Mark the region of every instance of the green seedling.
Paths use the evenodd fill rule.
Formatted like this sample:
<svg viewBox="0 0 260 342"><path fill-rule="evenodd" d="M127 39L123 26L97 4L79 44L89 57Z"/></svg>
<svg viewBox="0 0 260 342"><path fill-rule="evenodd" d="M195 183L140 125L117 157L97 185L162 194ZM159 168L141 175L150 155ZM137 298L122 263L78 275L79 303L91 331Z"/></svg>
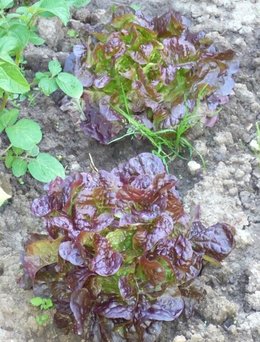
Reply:
<svg viewBox="0 0 260 342"><path fill-rule="evenodd" d="M70 38L77 38L78 36L78 32L77 31L73 29L69 29L67 32L67 36Z"/></svg>
<svg viewBox="0 0 260 342"><path fill-rule="evenodd" d="M34 307L38 307L41 311L45 311L50 309L54 307L52 300L49 298L37 297L33 297L30 302ZM50 316L48 314L44 313L43 314L37 315L35 318L36 322L40 325L44 325L50 320Z"/></svg>
<svg viewBox="0 0 260 342"><path fill-rule="evenodd" d="M57 159L46 153L40 153L38 145L42 138L42 133L38 123L30 119L24 119L18 120L20 103L27 98L29 105L34 105L36 96L30 93L30 86L24 75L23 65L26 63L23 58L25 48L30 44L36 45L40 45L45 42L37 33L37 28L36 24L39 17L58 17L65 26L68 22L70 17L70 8L87 5L90 1L76 0L57 0L53 1L49 0L42 0L35 3L30 6L23 6L19 7L13 12L7 11L14 6L14 1L10 0L0 0L0 112L0 134L5 132L10 144L0 152L0 157L4 162L6 167L11 170L14 176L19 177L24 176L27 171L36 179L43 182L49 182L57 176L64 177L65 173L63 166ZM38 74L39 87L45 95L49 95L55 90L60 89L67 95L78 99L82 94L83 89L79 81L73 76L67 73L63 73L60 65L56 60L49 63L49 74ZM17 108L10 109L10 104ZM24 5L31 3L27 1Z"/></svg>
<svg viewBox="0 0 260 342"><path fill-rule="evenodd" d="M37 82L40 89L47 97L59 89L63 91L67 95L77 100L79 100L82 95L83 91L83 87L81 82L74 76L66 72L62 72L62 68L60 64L57 60L53 60L48 63L49 72L40 72L36 73L35 77L35 81Z"/></svg>
<svg viewBox="0 0 260 342"><path fill-rule="evenodd" d="M27 171L36 179L42 182L49 182L57 176L64 178L65 176L65 172L61 163L54 157L47 153L41 153L38 146L42 139L42 134L40 126L35 121L25 118L18 120L19 112L17 109L7 110L6 109L0 112L0 132L5 132L9 140L10 144L5 150L0 152L0 157L4 162L6 168L10 169L15 177L23 177Z"/></svg>

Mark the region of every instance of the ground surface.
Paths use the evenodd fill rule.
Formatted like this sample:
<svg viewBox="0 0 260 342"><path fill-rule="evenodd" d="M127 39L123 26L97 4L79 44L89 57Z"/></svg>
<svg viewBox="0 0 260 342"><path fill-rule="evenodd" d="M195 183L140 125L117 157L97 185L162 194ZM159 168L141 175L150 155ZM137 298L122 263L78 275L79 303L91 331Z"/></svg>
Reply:
<svg viewBox="0 0 260 342"><path fill-rule="evenodd" d="M167 11L170 6L192 18L193 30L203 30L216 40L221 48L233 48L241 62L241 69L236 78L236 85L229 104L225 106L215 127L197 136L195 144L207 162L207 167L204 173L194 177L189 174L186 161L178 161L173 166L174 173L180 177L180 191L185 198L186 207L199 202L202 208L202 218L206 224L224 221L235 226L237 230L237 247L223 264L222 268L205 268L201 277L206 293L205 298L197 308L193 318L188 321L181 319L177 322L165 324L164 329L158 341L191 342L255 342L260 340L260 195L260 168L249 147L249 143L254 137L256 120L260 121L259 112L259 76L260 56L256 46L259 42L259 4L257 0L193 0L173 1L154 0L150 1L139 1L145 11L151 14L157 14ZM28 303L33 293L18 288L16 280L20 272L19 259L22 243L29 232L41 230L41 222L31 216L29 208L32 199L42 193L42 186L27 177L24 186L12 179L13 199L0 210L0 341L28 342L55 341L69 342L82 340L72 335L65 336L50 324L46 327L39 327L35 322L36 311ZM89 166L88 152L92 154L97 167L109 170L118 163L148 148L137 142L126 141L121 143L104 147L85 137L76 123L79 119L71 112L61 112L54 99L39 97L33 107L23 103L23 114L35 118L44 129L44 139L41 149L63 157L63 162L69 170L86 170ZM47 60L55 55L63 61L73 42L63 40L64 32L55 24L53 29L54 34L49 31L49 46L36 50L31 48L27 51L28 69L36 70L45 68ZM101 0L95 0L87 11L82 10L74 15L74 19L71 25L76 28L81 26L80 20L92 23L107 20L104 10L114 2ZM41 25L42 34L46 33L44 21ZM117 0L117 4L130 2Z"/></svg>

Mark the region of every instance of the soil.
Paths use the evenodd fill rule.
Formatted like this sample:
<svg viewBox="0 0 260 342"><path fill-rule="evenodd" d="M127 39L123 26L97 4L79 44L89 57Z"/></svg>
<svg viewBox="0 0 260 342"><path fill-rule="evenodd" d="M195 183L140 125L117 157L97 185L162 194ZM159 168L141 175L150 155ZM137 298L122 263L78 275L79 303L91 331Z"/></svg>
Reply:
<svg viewBox="0 0 260 342"><path fill-rule="evenodd" d="M174 1L152 0L138 2L146 13L156 15L174 8L192 19L192 27L194 31L203 30L215 41L220 48L231 48L236 51L241 67L236 77L236 86L229 102L220 112L220 119L214 127L197 134L193 142L206 161L206 169L194 176L189 173L186 161L180 160L173 163L172 170L180 180L179 187L188 211L195 204L200 204L202 209L202 220L207 224L223 221L236 227L236 247L229 257L224 261L221 268L209 267L204 269L200 279L206 293L204 298L196 308L194 315L190 320L183 319L165 324L158 342L170 341L175 342L255 342L260 340L260 190L260 165L249 145L250 141L255 138L255 122L260 121L259 88L259 77L260 55L256 48L259 43L260 3L256 0L178 0ZM30 232L41 231L43 223L31 215L30 210L31 201L43 193L42 185L26 176L22 185L14 177L10 180L13 193L12 199L0 209L0 341L27 342L59 341L66 342L85 340L73 335L65 335L50 323L45 326L39 326L35 321L38 311L28 304L33 292L21 290L15 282L21 273L19 259L23 242ZM143 151L147 151L151 148L139 141L127 140L107 146L103 146L84 136L79 126L77 113L70 110L66 112L59 110L58 95L52 98L37 97L31 105L28 101L22 103L22 115L32 117L43 126L44 136L41 149L60 157L68 172L86 170L90 168L89 153L91 154L97 167L109 170L119 163ZM66 29L57 28L57 33L53 25L54 33L61 35L50 41L49 46L28 49L26 54L28 63L27 70L29 77L32 70L44 70L49 57L57 56L63 62L76 39L66 39ZM83 22L93 24L106 21L109 15L105 11L114 1L95 0L88 8L75 13L71 26L80 28ZM9 179L2 173L0 178L8 183ZM116 4L128 4L131 2L118 0Z"/></svg>

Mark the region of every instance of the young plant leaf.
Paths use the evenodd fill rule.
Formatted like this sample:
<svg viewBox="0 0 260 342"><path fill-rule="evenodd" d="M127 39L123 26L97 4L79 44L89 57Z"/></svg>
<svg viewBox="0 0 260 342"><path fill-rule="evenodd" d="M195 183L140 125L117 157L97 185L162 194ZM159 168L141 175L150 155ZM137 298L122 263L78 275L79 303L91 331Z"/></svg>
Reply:
<svg viewBox="0 0 260 342"><path fill-rule="evenodd" d="M36 307L40 307L41 306L43 302L43 298L41 297L33 297L33 299L32 297L30 301L31 305L32 305Z"/></svg>
<svg viewBox="0 0 260 342"><path fill-rule="evenodd" d="M39 88L41 89L44 94L44 95L48 96L50 95L58 89L58 87L55 79L54 78L44 77L42 78L41 78L38 84Z"/></svg>
<svg viewBox="0 0 260 342"><path fill-rule="evenodd" d="M20 177L24 176L27 170L27 161L21 158L16 157L13 161L12 164L12 172L15 177Z"/></svg>
<svg viewBox="0 0 260 342"><path fill-rule="evenodd" d="M48 314L43 314L36 316L35 319L38 325L44 325L49 321L50 317Z"/></svg>
<svg viewBox="0 0 260 342"><path fill-rule="evenodd" d="M64 178L65 176L65 172L63 167L61 163L55 158L47 153L39 153L36 159L30 161L28 165L28 169L31 175L36 179L41 182L47 183L58 177Z"/></svg>
<svg viewBox="0 0 260 342"><path fill-rule="evenodd" d="M12 151L10 150L9 150L6 155L5 158L5 164L6 168L9 168L7 169L11 168L13 162L15 158L15 157Z"/></svg>
<svg viewBox="0 0 260 342"><path fill-rule="evenodd" d="M17 66L12 62L7 62L6 59L6 55L4 58L4 56L0 54L0 88L9 93L16 93L21 94L25 93L29 91L30 87L28 83Z"/></svg>
<svg viewBox="0 0 260 342"><path fill-rule="evenodd" d="M53 60L49 62L48 67L51 73L52 77L53 77L59 74L62 70L61 66L58 60Z"/></svg>
<svg viewBox="0 0 260 342"><path fill-rule="evenodd" d="M67 1L61 0L54 0L56 1L50 0L41 0L39 4L39 9L43 10L38 14L44 16L45 14L49 15L56 16L62 21L65 26L68 22L70 17L69 5Z"/></svg>
<svg viewBox="0 0 260 342"><path fill-rule="evenodd" d="M13 125L16 122L19 115L19 110L15 109L8 110L6 109L0 112L0 133L6 128L9 126Z"/></svg>
<svg viewBox="0 0 260 342"><path fill-rule="evenodd" d="M19 120L15 125L6 128L6 133L12 145L14 146L22 149L28 151L32 150L36 144L40 142L42 138L42 134L40 126L34 121L30 119L24 119L26 118Z"/></svg>
<svg viewBox="0 0 260 342"><path fill-rule="evenodd" d="M0 0L0 10L11 8L13 5L13 0Z"/></svg>
<svg viewBox="0 0 260 342"><path fill-rule="evenodd" d="M92 0L67 0L70 6L72 6L76 8L80 8L88 5L91 1Z"/></svg>
<svg viewBox="0 0 260 342"><path fill-rule="evenodd" d="M83 92L83 87L81 82L74 76L68 73L62 72L57 76L56 81L60 89L67 95L73 98L78 99L82 96Z"/></svg>

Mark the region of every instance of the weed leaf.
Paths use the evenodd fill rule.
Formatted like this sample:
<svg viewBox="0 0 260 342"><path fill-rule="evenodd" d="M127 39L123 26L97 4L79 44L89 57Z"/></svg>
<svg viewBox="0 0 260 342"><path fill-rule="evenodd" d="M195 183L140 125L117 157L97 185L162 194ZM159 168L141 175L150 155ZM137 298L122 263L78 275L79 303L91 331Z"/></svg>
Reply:
<svg viewBox="0 0 260 342"><path fill-rule="evenodd" d="M28 165L29 172L30 172L33 177L39 181L48 183L54 179L58 176L62 178L66 177L65 176L65 172L64 169L62 165L57 159L50 155L46 153L39 153L36 159L32 160Z"/></svg>
<svg viewBox="0 0 260 342"><path fill-rule="evenodd" d="M6 132L9 139L12 145L27 151L32 150L36 144L40 142L42 138L42 134L40 126L37 123L30 119L20 119L15 125L6 128Z"/></svg>

